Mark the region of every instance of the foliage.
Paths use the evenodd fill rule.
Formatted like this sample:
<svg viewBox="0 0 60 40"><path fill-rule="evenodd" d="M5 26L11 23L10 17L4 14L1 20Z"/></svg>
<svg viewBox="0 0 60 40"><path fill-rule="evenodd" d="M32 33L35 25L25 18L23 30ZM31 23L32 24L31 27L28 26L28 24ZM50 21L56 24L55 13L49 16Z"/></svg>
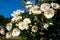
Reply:
<svg viewBox="0 0 60 40"><path fill-rule="evenodd" d="M5 26L9 21L10 23L10 19L12 18L6 18L2 15L0 15L0 25Z"/></svg>

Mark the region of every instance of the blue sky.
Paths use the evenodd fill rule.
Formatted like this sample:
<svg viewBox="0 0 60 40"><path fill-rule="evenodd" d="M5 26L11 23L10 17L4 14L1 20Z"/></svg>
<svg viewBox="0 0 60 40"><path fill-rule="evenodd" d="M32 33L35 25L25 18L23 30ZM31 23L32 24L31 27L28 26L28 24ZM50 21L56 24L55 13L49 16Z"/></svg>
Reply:
<svg viewBox="0 0 60 40"><path fill-rule="evenodd" d="M0 15L5 15L3 16L9 18L12 12L18 9L25 10L26 10L25 7L25 6L22 2L21 0L0 0ZM34 2L34 0L30 0L28 1Z"/></svg>

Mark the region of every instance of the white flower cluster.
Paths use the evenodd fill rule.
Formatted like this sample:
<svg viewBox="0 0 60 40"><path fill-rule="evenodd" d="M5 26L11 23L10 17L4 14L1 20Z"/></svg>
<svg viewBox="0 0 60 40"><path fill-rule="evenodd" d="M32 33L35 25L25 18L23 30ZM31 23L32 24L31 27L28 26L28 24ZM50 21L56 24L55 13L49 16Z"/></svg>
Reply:
<svg viewBox="0 0 60 40"><path fill-rule="evenodd" d="M29 18L25 18L22 23L21 21L19 24L19 29L24 30L24 29L28 29L28 24L32 22L31 21Z"/></svg>
<svg viewBox="0 0 60 40"><path fill-rule="evenodd" d="M29 14L33 14L32 13L35 15L36 14L40 14L44 13L42 14L46 17L45 18L49 19L53 17L55 14L55 10L53 9L59 9L60 7L60 5L56 3L50 3L52 4L46 3L41 4L41 6L33 5L31 2L27 1L26 6L27 6L28 3L28 7L26 7L29 11ZM44 22L44 27L46 30L49 26L49 24L45 23ZM53 24L53 23L52 22L52 24ZM32 29L33 29L33 28L32 27ZM34 32L35 32L35 31L34 30Z"/></svg>
<svg viewBox="0 0 60 40"><path fill-rule="evenodd" d="M16 22L20 19L23 19L21 18L23 17L19 16L22 12L23 13L25 12L22 10L17 10L13 12L14 13L10 15L14 18L11 19L11 22Z"/></svg>
<svg viewBox="0 0 60 40"><path fill-rule="evenodd" d="M16 23L17 25L16 26L18 26L18 28L15 28L12 30L13 27L12 22L15 22L15 21L17 22L16 20L18 20L18 19L16 19L16 18L18 18L20 14L20 11L18 10L18 12L17 13L14 13L12 14L13 15L13 18L12 19L14 19L14 20L11 20L11 23L9 23L6 25L6 28L9 32L6 33L6 38L11 38L11 37L15 37L20 35L21 31L20 30L24 30L25 29L27 30L28 29L28 24L31 23L31 20L29 18L26 18L23 20L23 22L19 22L18 24ZM14 18L15 18L15 19ZM19 29L18 29L19 28ZM12 32L11 32L12 31Z"/></svg>
<svg viewBox="0 0 60 40"><path fill-rule="evenodd" d="M6 38L11 38L11 37L15 37L20 35L21 31L20 30L23 30L26 29L27 30L28 28L28 24L31 23L31 20L29 18L26 18L23 20L23 22L18 23L18 28L13 28L12 23L9 23L6 25L6 28L9 32L6 33ZM1 33L4 33L4 30L2 29L2 32ZM12 30L12 28L14 29ZM18 29L18 28L20 28ZM12 30L12 31L11 30Z"/></svg>
<svg viewBox="0 0 60 40"><path fill-rule="evenodd" d="M6 25L6 29L9 31L6 33L6 38L10 38L15 37L20 35L20 30L18 28L14 28L13 27L12 24L13 23L9 23ZM12 31L12 28L14 29Z"/></svg>
<svg viewBox="0 0 60 40"><path fill-rule="evenodd" d="M24 13L24 11L23 10L18 10L13 12L13 14L10 15L14 18L11 19L11 23L9 23L6 25L6 29L9 31L6 33L6 38L12 38L13 37L19 36L21 32L20 29L16 27L16 28L13 28L13 23L17 22L18 20L22 19L22 17L20 15L21 13ZM4 30L1 30L2 32L1 33L4 33ZM19 25L20 26L20 25ZM13 29L12 29L13 28Z"/></svg>
<svg viewBox="0 0 60 40"><path fill-rule="evenodd" d="M32 23L31 19L27 17L28 18L24 18L22 21L18 21L20 22L17 21L22 19L22 16L20 16L21 13L25 13L24 12L23 10L16 10L18 11L14 11L13 14L10 15L14 18L11 19L11 23L9 23L6 25L6 29L9 31L6 33L6 38L10 38L18 36L21 34L21 31L26 30L29 28L29 24ZM52 4L46 3L41 4L41 6L33 5L29 0L28 2L27 0L26 5L27 10L28 8L29 14L36 15L38 15L43 14L45 18L49 19L53 17L55 14L55 10L53 9L58 9L60 7L59 4L55 3L50 3ZM37 26L33 26L33 24L31 30L33 32L37 32L38 31L38 27ZM54 24L52 23L49 24L45 23L44 22L43 26L46 30L49 26L50 25ZM5 33L3 28L2 30L1 28L0 33L4 35ZM13 28L13 24L14 22L16 25L14 26L17 26ZM15 23L16 22L17 22L19 23Z"/></svg>
<svg viewBox="0 0 60 40"><path fill-rule="evenodd" d="M49 19L52 18L55 15L55 10L54 9L58 9L60 7L60 5L56 3L51 3L50 5L49 3L43 3L43 4L41 4L41 6L33 5L31 2L27 1L27 4L29 4L28 6L29 6L29 7L26 7L29 10L29 14L32 14L33 13L33 14L42 14L42 12L44 12L44 16L45 16L45 18ZM31 5L30 4L31 4ZM27 5L26 6L27 6ZM32 5L33 5L33 6ZM31 7L30 7L31 6Z"/></svg>

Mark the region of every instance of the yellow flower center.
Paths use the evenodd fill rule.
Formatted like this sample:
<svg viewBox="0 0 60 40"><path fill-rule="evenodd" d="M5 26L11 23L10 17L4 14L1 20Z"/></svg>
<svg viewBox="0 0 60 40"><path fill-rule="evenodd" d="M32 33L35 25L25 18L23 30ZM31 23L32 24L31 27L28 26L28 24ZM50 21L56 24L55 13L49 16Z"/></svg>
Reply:
<svg viewBox="0 0 60 40"><path fill-rule="evenodd" d="M46 5L45 4L43 8L46 9Z"/></svg>
<svg viewBox="0 0 60 40"><path fill-rule="evenodd" d="M15 32L16 34L16 29Z"/></svg>
<svg viewBox="0 0 60 40"><path fill-rule="evenodd" d="M34 30L36 30L36 27L34 27Z"/></svg>
<svg viewBox="0 0 60 40"><path fill-rule="evenodd" d="M51 13L51 11L49 9L47 12L47 15L50 15Z"/></svg>
<svg viewBox="0 0 60 40"><path fill-rule="evenodd" d="M23 27L24 27L24 24L20 25Z"/></svg>
<svg viewBox="0 0 60 40"><path fill-rule="evenodd" d="M54 9L56 6L57 5L53 5Z"/></svg>

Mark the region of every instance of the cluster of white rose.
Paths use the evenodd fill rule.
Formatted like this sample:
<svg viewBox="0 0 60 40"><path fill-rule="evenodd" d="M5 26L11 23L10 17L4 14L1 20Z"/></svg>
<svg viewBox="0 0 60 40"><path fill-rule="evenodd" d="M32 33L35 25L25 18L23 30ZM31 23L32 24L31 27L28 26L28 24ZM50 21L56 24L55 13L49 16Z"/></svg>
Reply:
<svg viewBox="0 0 60 40"><path fill-rule="evenodd" d="M31 14L33 13L34 15L37 14L42 14L43 11L43 16L44 14L45 18L49 19L53 17L55 14L55 10L53 9L59 9L60 7L60 5L56 3L50 3L52 4L46 3L41 4L41 6L34 5L29 1L25 4L27 4L26 7L28 10L30 15Z"/></svg>
<svg viewBox="0 0 60 40"><path fill-rule="evenodd" d="M13 14L10 15L14 18L11 19L11 22L16 22L20 19L23 19L21 18L23 17L19 16L22 12L23 13L25 12L22 10L16 10L18 11L13 11Z"/></svg>
<svg viewBox="0 0 60 40"><path fill-rule="evenodd" d="M9 23L6 25L6 28L9 31L6 33L6 38L12 38L13 37L19 36L21 34L21 31L26 30L29 28L29 25L27 25L31 23L31 19L30 18L25 18L25 19L23 19L23 21L19 21L20 20L22 19L22 16L20 16L21 13L24 13L24 11L23 10L18 10L13 12L13 14L10 15L12 16L11 23ZM55 10L54 9L58 9L60 7L59 4L56 3L51 3L50 5L49 3L43 3L43 4L41 4L41 6L33 5L34 4L29 1L26 2L26 7L28 10L29 11L29 14L38 15L38 14L43 14L45 17L46 18L49 19L52 18L55 15ZM37 26L32 26L31 30L32 32L37 32L38 31L38 27ZM49 27L49 24L46 23L43 25L46 30L48 26ZM3 34L3 35L5 34L4 29L2 29L0 31L1 34ZM16 28L13 28L13 23L15 23L16 24ZM53 23L50 23L50 24L53 24ZM18 22L17 24L16 22ZM14 29L12 30L12 28ZM19 22L18 21L19 21ZM12 30L12 31L11 30Z"/></svg>
<svg viewBox="0 0 60 40"><path fill-rule="evenodd" d="M6 38L16 37L16 36L19 36L21 32L20 30L28 29L28 24L31 23L31 20L29 18L25 18L22 22L20 22L18 24L16 23L16 26L18 26L12 30L12 33L11 30L13 28L12 25L13 23L18 22L18 20L21 20L23 18L20 16L21 13L24 13L24 11L18 10L13 12L13 14L10 15L13 16L12 20L11 20L11 23L9 23L6 25L6 28L9 32L6 33ZM18 28L17 28L18 27Z"/></svg>

